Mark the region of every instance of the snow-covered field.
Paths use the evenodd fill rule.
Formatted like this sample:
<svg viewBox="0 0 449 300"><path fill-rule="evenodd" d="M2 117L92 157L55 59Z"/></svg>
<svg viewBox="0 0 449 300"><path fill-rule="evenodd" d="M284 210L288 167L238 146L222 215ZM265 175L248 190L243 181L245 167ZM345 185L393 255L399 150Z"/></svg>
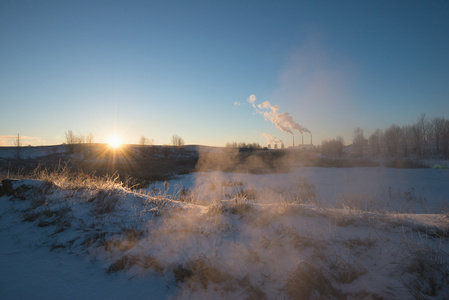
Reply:
<svg viewBox="0 0 449 300"><path fill-rule="evenodd" d="M67 145L56 145L54 146L34 146L20 147L19 152L19 157L22 159L33 159L49 155L67 153L68 149ZM17 147L0 147L0 158L17 158L18 153L17 151Z"/></svg>
<svg viewBox="0 0 449 300"><path fill-rule="evenodd" d="M147 193L152 190L156 192L160 191L175 197L183 187L192 192L196 197L206 201L217 198L224 199L224 195L240 190L254 190L258 193L257 202L272 203L274 198L278 198L301 188L301 183L306 182L314 186L320 204L327 207L349 205L348 201L355 197L362 201L360 209L366 209L370 208L386 212L411 213L441 213L441 206L446 204L449 199L449 170L443 169L396 169L380 167L354 168L328 168L311 167L307 168L297 168L288 173L272 174L261 174L210 172L201 172L182 175L170 181L167 190L164 189L164 182L159 182L142 191ZM234 181L241 182L242 186L223 186L223 181ZM210 189L211 184L216 185L217 189Z"/></svg>
<svg viewBox="0 0 449 300"><path fill-rule="evenodd" d="M172 299L443 299L449 296L449 244L447 234L449 227L449 171L435 169L341 168L299 168L289 173L262 175L212 172L184 175L170 181L156 183L138 193L123 188L115 182L70 182L56 176L42 181L28 179L12 182L10 188L2 187L4 195L0 197L0 265L0 299L7 299Z"/></svg>

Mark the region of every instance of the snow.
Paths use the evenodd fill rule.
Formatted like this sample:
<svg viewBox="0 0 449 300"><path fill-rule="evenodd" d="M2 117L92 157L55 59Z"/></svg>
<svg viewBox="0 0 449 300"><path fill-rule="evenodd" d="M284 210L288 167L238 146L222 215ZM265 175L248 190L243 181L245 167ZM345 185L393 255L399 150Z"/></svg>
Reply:
<svg viewBox="0 0 449 300"><path fill-rule="evenodd" d="M293 280L300 293L326 299L341 298L353 299L382 297L386 299L407 299L420 292L430 299L443 299L448 292L449 246L447 239L449 203L449 171L440 169L336 168L298 168L289 173L256 175L243 173L202 172L179 176L166 184L159 182L138 193L117 186L105 189L52 187L45 182L37 180L13 181L14 195L0 197L0 299L107 299L209 299L213 298L238 299L256 298L279 299L292 297L297 290L288 290L285 285ZM321 286L316 282L307 284L309 276L321 276L330 282L331 288ZM422 270L413 263L423 261ZM255 199L251 199L251 190L255 191ZM436 285L436 293L432 293L432 284Z"/></svg>
<svg viewBox="0 0 449 300"><path fill-rule="evenodd" d="M21 159L33 159L49 155L57 154L66 153L68 152L67 145L57 145L53 146L39 146L35 147L31 146L24 147L20 147L19 154ZM0 147L0 158L17 158L17 147Z"/></svg>
<svg viewBox="0 0 449 300"><path fill-rule="evenodd" d="M421 169L396 169L380 167L361 168L331 168L305 167L295 169L290 173L270 174L230 173L214 172L201 172L182 175L168 182L170 188L165 192L164 182L156 182L143 191L161 193L174 196L183 188L190 189L210 198L214 193L209 192L211 181L219 187L222 180L242 182L241 189L254 189L258 191L263 191L259 196L267 202L271 201L272 191L278 189L287 189L304 178L315 187L319 201L322 205L331 206L346 196L361 196L374 199L379 208L389 212L414 213L439 213L449 199L449 174L448 170L427 168ZM232 186L225 191L231 191L237 188Z"/></svg>
<svg viewBox="0 0 449 300"><path fill-rule="evenodd" d="M137 277L130 280L126 274L119 274L109 275L95 265L83 258L64 253L49 252L47 248L26 247L18 242L13 242L14 237L4 235L2 230L1 236L2 241L0 261L2 268L0 275L0 299L142 299L152 297L159 299L168 297L171 293L165 286L165 282L160 278L143 278Z"/></svg>

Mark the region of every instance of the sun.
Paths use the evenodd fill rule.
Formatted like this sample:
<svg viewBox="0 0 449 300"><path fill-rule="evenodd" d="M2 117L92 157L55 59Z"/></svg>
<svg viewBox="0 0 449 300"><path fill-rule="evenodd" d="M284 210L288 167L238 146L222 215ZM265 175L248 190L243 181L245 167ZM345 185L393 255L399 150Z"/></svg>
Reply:
<svg viewBox="0 0 449 300"><path fill-rule="evenodd" d="M121 147L122 143L122 141L120 137L116 136L112 136L108 138L108 143L110 147L116 149Z"/></svg>

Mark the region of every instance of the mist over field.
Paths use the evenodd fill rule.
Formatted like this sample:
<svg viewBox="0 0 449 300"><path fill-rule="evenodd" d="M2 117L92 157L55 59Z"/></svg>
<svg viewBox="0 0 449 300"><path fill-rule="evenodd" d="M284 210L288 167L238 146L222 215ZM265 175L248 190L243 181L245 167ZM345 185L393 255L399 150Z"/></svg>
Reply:
<svg viewBox="0 0 449 300"><path fill-rule="evenodd" d="M262 118L292 137L292 146L287 146L285 141L264 131L265 143L228 142L224 147L185 144L183 137L173 134L170 145L158 145L143 135L137 144L123 144L117 135L107 143L94 143L92 134L86 136L66 130L66 142L61 145L33 147L22 145L19 134L13 147L0 147L0 233L3 270L0 275L0 298L42 298L193 299L443 299L449 294L449 244L447 238L449 227L449 121L444 118L429 119L423 113L414 124L377 129L368 136L357 126L350 143L339 136L314 146L311 131L295 121L290 114L267 101L258 104L256 96L252 95L246 100Z"/></svg>
<svg viewBox="0 0 449 300"><path fill-rule="evenodd" d="M180 146L164 149L157 146L124 146L105 155L103 145L94 145L87 147L53 148L52 154L32 159L3 158L0 165L2 174L0 231L2 240L2 297L59 297L69 299L84 297L132 299L140 298L189 299L231 298L236 299L386 299L422 297L442 300L448 292L449 245L447 238L449 205L448 162L441 159L423 160L376 158L368 150L361 156L356 146L344 148L342 154L323 154L324 148L258 149L226 147ZM22 290L25 279L36 284ZM35 148L35 153L46 153L48 148ZM3 148L5 154L11 149Z"/></svg>
<svg viewBox="0 0 449 300"><path fill-rule="evenodd" d="M178 1L56 1L0 0L0 299L351 299L449 299L449 1L386 1L322 0L310 1Z"/></svg>

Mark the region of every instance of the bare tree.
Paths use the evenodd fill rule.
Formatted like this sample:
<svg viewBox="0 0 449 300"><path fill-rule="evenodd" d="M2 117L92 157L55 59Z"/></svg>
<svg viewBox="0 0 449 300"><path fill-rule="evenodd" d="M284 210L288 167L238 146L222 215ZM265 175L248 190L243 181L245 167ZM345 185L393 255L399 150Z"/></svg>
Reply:
<svg viewBox="0 0 449 300"><path fill-rule="evenodd" d="M86 142L86 137L84 135L80 134L79 136L78 134L77 141L78 144L82 144Z"/></svg>
<svg viewBox="0 0 449 300"><path fill-rule="evenodd" d="M406 156L411 156L413 153L419 160L431 154L431 148L432 146L430 142L432 139L432 131L431 124L425 120L425 114L422 114L418 119L416 123L410 126L402 126L402 133L403 151Z"/></svg>
<svg viewBox="0 0 449 300"><path fill-rule="evenodd" d="M76 138L72 131L73 130L69 130L65 133L66 137L66 143L70 145L76 143Z"/></svg>
<svg viewBox="0 0 449 300"><path fill-rule="evenodd" d="M371 150L372 155L376 157L381 153L382 145L383 134L381 130L380 129L376 129L374 133L371 134L368 140L368 143Z"/></svg>
<svg viewBox="0 0 449 300"><path fill-rule="evenodd" d="M71 145L75 144L92 143L94 139L92 133L90 133L86 136L82 135L83 134L75 135L72 130L67 130L69 131L65 132L66 138L66 144Z"/></svg>
<svg viewBox="0 0 449 300"><path fill-rule="evenodd" d="M143 157L148 157L151 152L151 148L149 148L149 146L153 146L154 143L152 139L149 139L142 135L139 140L138 144L140 145L140 152Z"/></svg>
<svg viewBox="0 0 449 300"><path fill-rule="evenodd" d="M387 130L386 128L384 135L384 139L388 153L392 156L401 156L402 131L400 127L396 125L391 125Z"/></svg>
<svg viewBox="0 0 449 300"><path fill-rule="evenodd" d="M432 120L431 125L431 134L432 138L430 139L434 141L435 149L435 153L437 154L441 154L442 152L442 146L444 142L445 126L446 121L445 119L436 117Z"/></svg>
<svg viewBox="0 0 449 300"><path fill-rule="evenodd" d="M142 135L139 140L139 145L144 146L153 146L154 142L152 139L146 138L146 137Z"/></svg>
<svg viewBox="0 0 449 300"><path fill-rule="evenodd" d="M424 139L423 132L421 128L421 127L416 124L415 124L411 126L404 126L403 128L403 132L404 140L406 141L406 145L410 145L412 153L415 153L420 159L422 158L424 149L423 150Z"/></svg>
<svg viewBox="0 0 449 300"><path fill-rule="evenodd" d="M85 136L81 134L79 135L75 135L72 130L68 130L65 134L66 138L66 143L69 147L69 150L72 154L75 150L75 148L80 148L75 144L82 144L87 143L91 144L93 141L93 137L92 133L89 133L89 135Z"/></svg>
<svg viewBox="0 0 449 300"><path fill-rule="evenodd" d="M89 133L86 138L86 143L91 144L93 143L94 139L92 133Z"/></svg>
<svg viewBox="0 0 449 300"><path fill-rule="evenodd" d="M138 144L141 146L146 146L147 144L147 139L146 137L142 135L139 140Z"/></svg>
<svg viewBox="0 0 449 300"><path fill-rule="evenodd" d="M429 153L429 142L428 144L430 128L428 123L425 118L427 116L424 114L420 114L422 115L418 118L418 122L412 126L413 130L415 147L418 155L418 158L421 159Z"/></svg>
<svg viewBox="0 0 449 300"><path fill-rule="evenodd" d="M323 141L322 143L321 150L323 154L327 155L332 156L336 155L341 156L343 152L344 142L343 138L339 135L336 139L328 140Z"/></svg>
<svg viewBox="0 0 449 300"><path fill-rule="evenodd" d="M367 140L364 135L363 131L361 128L357 127L354 131L353 140L353 146L359 155L363 155L363 149L367 142Z"/></svg>
<svg viewBox="0 0 449 300"><path fill-rule="evenodd" d="M443 133L443 141L442 143L443 153L446 158L449 158L449 120L445 120L445 123Z"/></svg>
<svg viewBox="0 0 449 300"><path fill-rule="evenodd" d="M171 144L176 147L179 147L184 146L184 140L176 134L174 134L171 139Z"/></svg>
<svg viewBox="0 0 449 300"><path fill-rule="evenodd" d="M70 154L71 153L74 153L75 148L74 150L75 139L76 139L75 135L74 135L72 130L67 130L69 131L65 132L66 140L66 144L68 145Z"/></svg>

